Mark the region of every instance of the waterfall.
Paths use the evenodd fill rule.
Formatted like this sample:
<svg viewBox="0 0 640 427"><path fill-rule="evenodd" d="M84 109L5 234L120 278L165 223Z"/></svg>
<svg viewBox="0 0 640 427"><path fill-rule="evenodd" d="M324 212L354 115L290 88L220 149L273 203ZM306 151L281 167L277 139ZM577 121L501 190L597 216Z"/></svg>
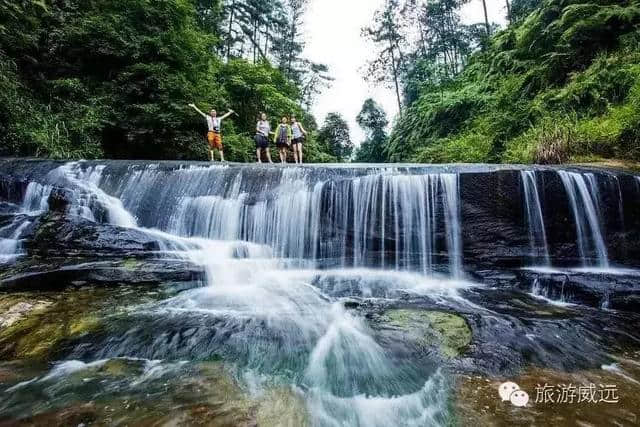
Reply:
<svg viewBox="0 0 640 427"><path fill-rule="evenodd" d="M32 217L40 214L48 209L48 198L53 188L51 185L45 185L35 182L31 182L27 185L22 202L17 208L19 215L15 215L9 223L0 227L0 264L10 263L22 255L21 248L21 237L23 232L32 222Z"/></svg>
<svg viewBox="0 0 640 427"><path fill-rule="evenodd" d="M608 268L609 264L607 250L601 230L601 225L599 213L599 194L596 179L588 173L586 181L584 175L575 172L557 171L566 190L575 222L578 247L583 266L589 266L589 258L595 255L597 267Z"/></svg>
<svg viewBox="0 0 640 427"><path fill-rule="evenodd" d="M532 258L537 262L541 260L544 266L549 266L551 265L543 216L538 190L535 171L528 171L524 170L520 172L524 191L526 214Z"/></svg>
<svg viewBox="0 0 640 427"><path fill-rule="evenodd" d="M138 225L180 236L232 241L245 241L269 246L277 257L301 260L326 266L391 268L397 270L413 270L428 274L445 271L453 277L461 277L463 269L459 204L458 175L454 173L434 173L406 174L393 169L371 169L355 175L337 170L327 177L305 168L271 169L264 171L264 180L248 180L242 169L222 166L186 168L168 171L149 166L116 174L102 166L66 165L62 172L69 181L91 196L77 196L77 203L91 212L96 201L106 209L109 222L125 226Z"/></svg>
<svg viewBox="0 0 640 427"><path fill-rule="evenodd" d="M19 241L34 214L47 210L47 199L54 187L63 187L70 196L70 213L93 221L134 228L160 240L150 266L193 264L206 273L202 283L171 283L159 292L142 291L144 300L131 299L131 308L106 313L110 327L65 341L63 367L78 366L68 390L80 389L80 399L65 391L63 398L83 402L87 386L82 378L97 378L91 399L111 398L111 385L84 368L116 358L140 361L179 361L184 370L154 378L164 400L188 389L207 399L208 392L199 388L210 376L200 376L205 370L230 369L233 381L254 398L266 397L273 391L294 391L293 398L302 400L310 425L322 426L450 425L452 385L447 367L464 367L477 348L477 313L488 313L491 323L505 296L518 297L518 288L508 289L510 283L527 279L534 273L515 271L523 256L531 255L533 263L551 265L548 240L559 248L577 248L585 266L595 259L602 268L609 264L603 233L613 201L600 175L557 172L566 190L552 195L537 186L541 172L465 167L300 167L179 164L172 162L149 164L110 161L105 164L76 162L57 167L28 186L21 206L13 205L15 221L2 220L0 231L0 259L20 253ZM530 292L543 303L562 304L573 299L574 285L568 280L558 284L553 271L548 279L536 273ZM550 235L544 223L562 226L568 211L552 209L554 202L567 200L576 226L575 246L573 232ZM44 387L50 387L53 378L46 375L18 386L25 401L40 406L43 399L31 399ZM484 279L499 291L480 306L480 290L463 279L465 262L472 278ZM133 389L146 403L150 394L134 376L133 382L118 375L117 386L129 397ZM455 329L460 325L460 349L448 355L446 341L459 341L456 336L441 338L439 326ZM497 326L500 333L513 325L513 311ZM91 228L108 236L115 228L92 224ZM521 243L525 220L531 249ZM622 175L616 193L626 190L628 177ZM573 261L573 250L564 258L558 252L558 264ZM504 350L508 361L519 362L508 349ZM535 333L549 319L539 319ZM63 218L65 226L76 224L73 219ZM147 258L134 262L146 268ZM174 255L187 263L174 263Z"/></svg>

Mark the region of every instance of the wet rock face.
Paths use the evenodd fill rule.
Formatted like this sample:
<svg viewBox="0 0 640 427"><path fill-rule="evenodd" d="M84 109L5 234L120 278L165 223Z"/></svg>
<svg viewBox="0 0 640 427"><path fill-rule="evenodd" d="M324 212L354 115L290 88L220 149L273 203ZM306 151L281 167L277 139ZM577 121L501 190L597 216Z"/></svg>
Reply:
<svg viewBox="0 0 640 427"><path fill-rule="evenodd" d="M44 257L63 257L86 256L90 257L109 256L141 256L148 257L150 253L160 249L159 239L137 230L118 227L106 224L100 224L75 216L67 215L56 212L51 212L32 224L30 231L27 235L25 245L29 255Z"/></svg>
<svg viewBox="0 0 640 427"><path fill-rule="evenodd" d="M28 257L0 273L0 290L59 290L69 286L130 284L135 285L156 285L169 282L196 282L204 279L204 270L184 260L167 260L156 257L154 253L160 249L160 239L137 230L97 223L65 213L67 199L64 191L53 191L50 200L56 208L35 220L25 232L23 244Z"/></svg>
<svg viewBox="0 0 640 427"><path fill-rule="evenodd" d="M413 342L418 347L428 352L435 351L445 358L456 358L465 351L471 343L472 337L471 329L464 318L454 313L409 308L407 309L389 309L376 319L376 324L379 329L401 335L405 341Z"/></svg>
<svg viewBox="0 0 640 427"><path fill-rule="evenodd" d="M529 250L529 243L522 201L522 192L520 184L520 176L518 171L500 171L489 173L473 173L460 175L460 186L462 234L465 265L513 267L522 266Z"/></svg>
<svg viewBox="0 0 640 427"><path fill-rule="evenodd" d="M528 227L520 172L515 169L489 172L465 173L460 175L461 220L465 268L471 271L484 268L512 268L526 265L531 252ZM596 207L600 210L601 228L611 261L617 264L637 265L640 258L640 202L640 189L632 175L596 175L599 188L599 199ZM575 221L566 190L557 172L553 170L541 170L536 172L538 190L551 260L553 266L580 266L581 260L578 251Z"/></svg>

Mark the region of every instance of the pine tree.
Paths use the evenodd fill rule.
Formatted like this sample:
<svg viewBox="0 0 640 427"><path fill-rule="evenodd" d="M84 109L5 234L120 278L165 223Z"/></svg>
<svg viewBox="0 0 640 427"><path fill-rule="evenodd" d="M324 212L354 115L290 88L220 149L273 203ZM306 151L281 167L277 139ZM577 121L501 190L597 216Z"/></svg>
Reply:
<svg viewBox="0 0 640 427"><path fill-rule="evenodd" d="M362 35L373 42L379 49L377 56L369 65L366 76L368 80L372 80L376 82L387 82L390 78L393 83L397 100L399 110L402 111L401 90L401 75L405 68L405 57L400 47L405 45L406 40L398 23L400 21L398 0L387 0L382 10L377 11L374 16L373 26L362 28Z"/></svg>

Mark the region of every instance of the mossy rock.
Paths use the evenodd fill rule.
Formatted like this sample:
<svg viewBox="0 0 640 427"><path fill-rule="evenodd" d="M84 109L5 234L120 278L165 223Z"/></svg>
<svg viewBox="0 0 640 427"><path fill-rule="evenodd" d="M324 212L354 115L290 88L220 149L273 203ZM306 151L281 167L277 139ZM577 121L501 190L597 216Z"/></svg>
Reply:
<svg viewBox="0 0 640 427"><path fill-rule="evenodd" d="M58 295L50 300L42 301L36 296L27 297L21 296L23 303L29 304L32 308L28 310L23 310L19 319L13 322L7 327L0 329L0 358L7 360L20 359L32 359L46 361L50 358L63 342L89 333L99 328L101 324L97 315L87 313L91 310L91 305L86 298L76 295L69 294L65 295ZM14 295L12 300L18 297Z"/></svg>
<svg viewBox="0 0 640 427"><path fill-rule="evenodd" d="M395 329L401 330L415 337L418 343L427 347L438 346L443 356L450 358L455 358L464 352L470 344L472 337L472 332L466 320L457 314L445 312L414 309L393 309L385 312L380 320L384 324Z"/></svg>
<svg viewBox="0 0 640 427"><path fill-rule="evenodd" d="M305 403L302 397L289 387L283 387L269 390L265 395L258 408L256 417L257 425L264 427L302 427L309 426L310 422Z"/></svg>
<svg viewBox="0 0 640 427"><path fill-rule="evenodd" d="M142 264L143 263L139 260L135 258L127 258L121 263L121 267L126 270L131 271L135 271L139 269Z"/></svg>

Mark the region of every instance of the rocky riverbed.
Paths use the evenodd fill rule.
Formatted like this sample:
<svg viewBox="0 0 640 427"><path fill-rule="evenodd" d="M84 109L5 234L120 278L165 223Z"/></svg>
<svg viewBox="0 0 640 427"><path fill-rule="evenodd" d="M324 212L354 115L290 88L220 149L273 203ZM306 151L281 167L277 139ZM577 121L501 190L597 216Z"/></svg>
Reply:
<svg viewBox="0 0 640 427"><path fill-rule="evenodd" d="M470 170L429 169L294 169L162 164L63 164L12 160L4 164L0 188L0 232L6 249L0 269L0 425L244 425L248 426L355 425L572 425L637 424L640 389L639 272L636 217L640 190L632 176L606 173L575 192L576 201L593 208L594 219L574 215L562 182L551 169L538 174L538 200L522 186L520 169L474 167ZM501 399L497 391L503 382L515 382L530 398L523 408ZM615 391L608 401L581 401L578 388ZM539 206L546 235L531 233L530 203ZM575 387L573 402L550 403L543 398ZM614 189L622 198L618 200L605 190ZM275 188L259 192L264 182ZM578 238L581 220L584 241Z"/></svg>

